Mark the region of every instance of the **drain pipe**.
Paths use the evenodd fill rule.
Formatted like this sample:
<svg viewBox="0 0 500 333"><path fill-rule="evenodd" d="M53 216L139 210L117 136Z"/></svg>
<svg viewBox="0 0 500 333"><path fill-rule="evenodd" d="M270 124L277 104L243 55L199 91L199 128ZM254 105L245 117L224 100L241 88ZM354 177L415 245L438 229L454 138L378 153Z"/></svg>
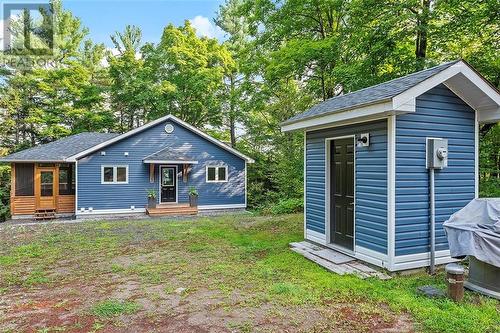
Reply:
<svg viewBox="0 0 500 333"><path fill-rule="evenodd" d="M435 271L435 195L434 172L434 168L429 168L429 176L430 180L429 181L430 185L429 189L430 201L430 265L429 270L431 275L434 275Z"/></svg>

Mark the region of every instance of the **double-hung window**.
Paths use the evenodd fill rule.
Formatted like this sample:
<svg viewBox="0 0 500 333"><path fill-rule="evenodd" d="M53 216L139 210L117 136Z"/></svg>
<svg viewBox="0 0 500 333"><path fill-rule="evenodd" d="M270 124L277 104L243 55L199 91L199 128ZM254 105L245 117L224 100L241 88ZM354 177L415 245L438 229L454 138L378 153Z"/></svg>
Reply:
<svg viewBox="0 0 500 333"><path fill-rule="evenodd" d="M101 184L128 184L128 165L112 166L114 165L103 165L101 168Z"/></svg>
<svg viewBox="0 0 500 333"><path fill-rule="evenodd" d="M227 166L207 166L206 173L206 181L209 182L227 182L228 178L228 170Z"/></svg>

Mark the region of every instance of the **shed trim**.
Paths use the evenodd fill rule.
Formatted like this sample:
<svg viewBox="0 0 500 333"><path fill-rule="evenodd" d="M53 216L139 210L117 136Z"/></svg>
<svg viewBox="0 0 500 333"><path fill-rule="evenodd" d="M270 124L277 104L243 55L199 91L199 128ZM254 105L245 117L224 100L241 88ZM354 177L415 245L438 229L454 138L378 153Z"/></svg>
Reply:
<svg viewBox="0 0 500 333"><path fill-rule="evenodd" d="M387 166L388 169L387 184L387 243L388 263L389 267L392 267L395 255L395 224L396 226L395 211L396 201L395 197L396 175L396 116L389 116L387 119L387 133L388 137L387 150L388 157Z"/></svg>

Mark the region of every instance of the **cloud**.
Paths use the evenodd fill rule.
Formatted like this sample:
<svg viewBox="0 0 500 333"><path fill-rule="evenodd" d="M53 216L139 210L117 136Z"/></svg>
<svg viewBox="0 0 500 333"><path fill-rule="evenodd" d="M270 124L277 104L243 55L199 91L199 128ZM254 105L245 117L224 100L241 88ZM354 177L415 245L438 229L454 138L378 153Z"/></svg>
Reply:
<svg viewBox="0 0 500 333"><path fill-rule="evenodd" d="M209 18L199 15L198 15L193 18L189 20L191 24L196 30L197 36L204 37L222 39L224 36L224 32L209 19Z"/></svg>

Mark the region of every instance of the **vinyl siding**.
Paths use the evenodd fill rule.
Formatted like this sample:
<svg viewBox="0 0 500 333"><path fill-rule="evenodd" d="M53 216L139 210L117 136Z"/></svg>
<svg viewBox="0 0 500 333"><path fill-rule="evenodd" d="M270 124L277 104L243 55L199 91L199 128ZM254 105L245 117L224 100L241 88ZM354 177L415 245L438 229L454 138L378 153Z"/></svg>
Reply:
<svg viewBox="0 0 500 333"><path fill-rule="evenodd" d="M365 133L370 133L370 147L356 147L355 172L356 177L355 200L355 245L364 247L382 253L387 253L387 120L308 132L306 139L306 228L320 233L325 234L325 159L325 139L335 137Z"/></svg>
<svg viewBox="0 0 500 333"><path fill-rule="evenodd" d="M443 85L438 85L416 99L416 113L397 116L396 123L396 255L403 255L429 252L429 178L425 163L426 137L435 137L448 139L449 160L447 168L435 171L436 227L436 250L443 250L448 249L447 239L442 224L449 216L463 207L475 197L475 115L473 110L450 90Z"/></svg>
<svg viewBox="0 0 500 333"><path fill-rule="evenodd" d="M178 203L188 203L188 191L191 186L195 187L199 193L198 205L214 205L245 204L245 161L233 154L210 142L171 120L169 120L175 127L173 134L167 134L164 130L165 122L152 127L123 140L101 149L107 153L103 157L100 150L78 161L78 209L91 207L95 210L110 209L128 209L132 206L143 208L147 205L146 190L152 188L159 191L159 177L158 166L155 167L155 182L150 184L149 175L149 165L143 163L143 158L165 147L169 147L191 157L200 163L192 166L187 183L182 182L182 168L179 164L177 177L178 191ZM101 184L101 165L129 165L129 184ZM206 165L228 165L228 182L220 183L206 183ZM125 152L129 152L129 156L124 156Z"/></svg>

